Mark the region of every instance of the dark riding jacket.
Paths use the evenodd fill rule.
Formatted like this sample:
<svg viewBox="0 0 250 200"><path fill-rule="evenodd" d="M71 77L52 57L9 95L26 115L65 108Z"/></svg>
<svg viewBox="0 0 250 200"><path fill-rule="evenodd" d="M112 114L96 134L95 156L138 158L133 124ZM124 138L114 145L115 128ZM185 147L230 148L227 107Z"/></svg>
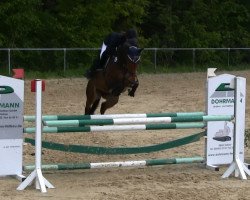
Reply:
<svg viewBox="0 0 250 200"><path fill-rule="evenodd" d="M104 40L104 44L107 46L106 53L109 56L114 55L117 47L125 43L126 39L134 39L135 43L134 45L136 46L137 40L137 34L135 30L131 29L130 29L125 33L121 33L113 32L107 36Z"/></svg>
<svg viewBox="0 0 250 200"><path fill-rule="evenodd" d="M125 34L114 32L113 32L107 36L104 41L104 43L107 47L105 51L105 54L108 56L114 55L116 51L116 48L124 43L126 40Z"/></svg>
<svg viewBox="0 0 250 200"><path fill-rule="evenodd" d="M104 41L104 43L105 45L111 47L115 47L113 48L117 47L125 42L126 38L125 34L113 32L107 36Z"/></svg>

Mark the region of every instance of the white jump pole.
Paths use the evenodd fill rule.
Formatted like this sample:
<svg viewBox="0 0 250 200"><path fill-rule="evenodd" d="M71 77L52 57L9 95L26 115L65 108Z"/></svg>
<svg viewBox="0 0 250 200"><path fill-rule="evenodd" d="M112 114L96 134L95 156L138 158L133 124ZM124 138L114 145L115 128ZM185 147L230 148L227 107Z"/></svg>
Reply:
<svg viewBox="0 0 250 200"><path fill-rule="evenodd" d="M234 134L234 150L233 161L229 167L222 176L222 178L226 178L230 176L234 171L235 173L235 177L238 177L240 174L240 178L246 180L247 178L245 173L247 173L250 177L250 172L249 170L241 160L240 161L239 155L245 152L240 152L240 140L239 136L243 134L244 136L245 128L245 109L246 101L245 103L246 97L246 79L241 77L235 77L233 87L235 90L235 98L234 113L235 117Z"/></svg>
<svg viewBox="0 0 250 200"><path fill-rule="evenodd" d="M41 148L42 120L42 81L38 79L35 80L36 101L36 126L35 145L35 168L33 172L18 186L17 190L23 190L35 180L36 188L36 189L40 189L42 193L43 193L47 192L46 187L50 188L54 188L54 186L45 178L44 177L41 170Z"/></svg>

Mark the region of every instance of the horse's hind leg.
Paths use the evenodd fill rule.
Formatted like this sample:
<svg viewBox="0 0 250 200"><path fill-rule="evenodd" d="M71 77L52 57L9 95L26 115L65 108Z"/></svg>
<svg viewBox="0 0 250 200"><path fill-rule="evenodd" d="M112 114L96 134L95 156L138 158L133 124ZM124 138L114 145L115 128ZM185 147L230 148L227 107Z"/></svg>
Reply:
<svg viewBox="0 0 250 200"><path fill-rule="evenodd" d="M118 103L119 97L120 96L110 96L106 98L106 101L101 104L101 106L100 113L103 114L104 114L106 110L112 107L116 104Z"/></svg>
<svg viewBox="0 0 250 200"><path fill-rule="evenodd" d="M89 114L90 115L94 114L94 113L98 106L100 101L100 98L97 98L92 105L90 109Z"/></svg>
<svg viewBox="0 0 250 200"><path fill-rule="evenodd" d="M93 99L92 97L91 99L87 98L85 109L85 115L90 115L94 114L95 111L98 106L100 101L100 97L94 96L98 98Z"/></svg>
<svg viewBox="0 0 250 200"><path fill-rule="evenodd" d="M93 81L90 80L87 85L86 92L86 99L87 97L85 108L85 115L89 115L94 114L95 111L100 101L100 99L101 97L97 94L95 86L93 82Z"/></svg>

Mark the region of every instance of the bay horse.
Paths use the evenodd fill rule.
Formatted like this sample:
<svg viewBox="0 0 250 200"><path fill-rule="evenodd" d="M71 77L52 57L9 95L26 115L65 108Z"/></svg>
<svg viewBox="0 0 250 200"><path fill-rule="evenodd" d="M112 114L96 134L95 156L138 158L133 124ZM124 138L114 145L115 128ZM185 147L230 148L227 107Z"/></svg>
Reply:
<svg viewBox="0 0 250 200"><path fill-rule="evenodd" d="M87 84L86 91L86 98L85 115L92 115L96 110L98 106L101 98L107 100L101 103L100 113L104 114L106 110L112 107L118 103L119 98L120 94L124 92L128 89L128 96L134 97L137 88L139 84L137 76L137 69L140 59L142 48L138 48L134 39L127 39L124 43L117 48L115 56L111 56L108 60L105 69L100 71L96 71L94 76L89 79Z"/></svg>

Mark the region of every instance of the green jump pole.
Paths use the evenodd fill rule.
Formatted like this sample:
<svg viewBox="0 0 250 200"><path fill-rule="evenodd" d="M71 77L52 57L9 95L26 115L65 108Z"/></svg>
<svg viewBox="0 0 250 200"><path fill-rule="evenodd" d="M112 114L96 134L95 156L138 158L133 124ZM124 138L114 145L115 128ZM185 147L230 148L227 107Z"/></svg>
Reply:
<svg viewBox="0 0 250 200"><path fill-rule="evenodd" d="M42 119L47 121L52 120L77 120L96 119L104 119L123 118L140 118L159 117L172 117L191 116L202 116L206 114L203 112L168 112L166 113L155 113L135 114L121 114L93 115L46 115L42 116ZM30 115L26 115L25 117L24 115L24 121L35 121L35 116Z"/></svg>
<svg viewBox="0 0 250 200"><path fill-rule="evenodd" d="M213 121L229 121L235 118L231 115L211 115L209 116L192 116L172 117L162 117L142 118L127 118L107 119L101 119L81 120L63 120L43 121L44 125L52 127L67 126L73 126L75 127L89 125L112 125L133 124L140 124L157 123L161 123L182 122L192 122Z"/></svg>
<svg viewBox="0 0 250 200"><path fill-rule="evenodd" d="M43 127L43 128L42 132L49 133L55 133L74 132L83 132L104 131L124 131L145 130L150 130L171 129L183 129L198 128L202 128L206 127L206 123L202 122L195 122L193 123L178 123L160 124L156 124L128 125L114 125L100 126L96 126L68 127ZM24 133L35 133L35 127L30 127L28 128L24 128Z"/></svg>
<svg viewBox="0 0 250 200"><path fill-rule="evenodd" d="M195 163L200 163L204 162L204 158L202 157L189 157L187 158L177 158L157 159L146 160L134 161L125 161L109 162L89 163L68 164L54 164L42 165L42 170L67 170L86 169L108 168L123 167L133 167L146 166L163 165L174 164ZM35 166L33 165L27 165L22 168L26 171L29 171L34 170Z"/></svg>

